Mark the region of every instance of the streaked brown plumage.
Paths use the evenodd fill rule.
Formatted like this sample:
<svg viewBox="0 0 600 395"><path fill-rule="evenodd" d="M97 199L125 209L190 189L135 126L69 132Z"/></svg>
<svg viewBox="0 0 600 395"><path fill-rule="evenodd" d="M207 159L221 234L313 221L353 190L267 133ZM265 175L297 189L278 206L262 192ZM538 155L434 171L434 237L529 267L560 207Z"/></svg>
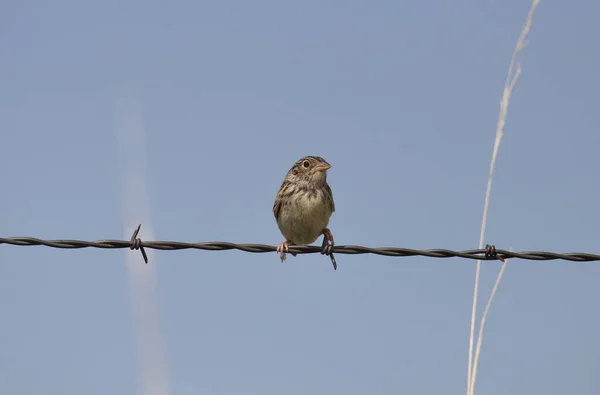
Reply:
<svg viewBox="0 0 600 395"><path fill-rule="evenodd" d="M279 228L286 240L278 245L277 250L280 254L281 260L285 260L289 245L305 245L313 243L320 235L324 235L323 246L324 250L333 245L333 236L327 227L331 214L336 210L331 189L326 181L326 172L331 166L323 158L316 156L306 156L296 162L287 174L277 194L273 208L274 214Z"/></svg>

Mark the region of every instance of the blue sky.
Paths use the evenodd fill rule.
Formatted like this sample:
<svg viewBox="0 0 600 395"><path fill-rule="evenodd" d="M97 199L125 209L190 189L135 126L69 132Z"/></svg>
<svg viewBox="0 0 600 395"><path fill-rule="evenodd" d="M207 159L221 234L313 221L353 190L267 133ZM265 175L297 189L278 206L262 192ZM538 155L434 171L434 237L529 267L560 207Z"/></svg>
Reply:
<svg viewBox="0 0 600 395"><path fill-rule="evenodd" d="M105 2L9 0L0 3L0 164L3 170L0 216L0 235L93 240L124 238L124 224L146 214L141 237L185 241L224 241L276 244L282 240L271 211L275 193L289 167L302 155L320 155L333 165L328 175L338 209L329 223L338 244L467 250L477 246L487 176L501 94L510 57L530 4L526 1L400 2L396 1L254 2L147 1ZM135 254L139 267L132 269L123 251L90 249L71 251L39 247L0 246L0 394L143 394L143 379L128 270L156 279L155 296L147 305L158 310L166 376L170 394L465 394L469 324L475 262L467 260L338 255L336 273L326 256L302 255L281 264L276 254L194 251L153 253L149 267ZM504 249L598 252L598 135L597 120L600 59L596 1L564 2L542 0L522 59L523 71L512 99L494 181L486 241ZM598 264L512 261L509 265L488 318L476 394L596 394L600 391L597 301L600 297ZM132 155L120 145L124 107L145 138ZM130 168L145 174L135 188L147 188L138 208L125 198ZM488 294L500 264L483 264L482 295Z"/></svg>

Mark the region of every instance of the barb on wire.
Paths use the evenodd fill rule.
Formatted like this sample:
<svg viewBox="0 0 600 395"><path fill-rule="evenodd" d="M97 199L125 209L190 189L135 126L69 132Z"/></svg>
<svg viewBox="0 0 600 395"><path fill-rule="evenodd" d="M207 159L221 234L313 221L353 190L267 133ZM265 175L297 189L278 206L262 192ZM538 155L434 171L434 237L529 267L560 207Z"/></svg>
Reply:
<svg viewBox="0 0 600 395"><path fill-rule="evenodd" d="M491 245L487 244L485 248L485 257L489 259L497 259L501 261L501 262L505 262L505 259L501 256L498 255L496 249L495 245Z"/></svg>
<svg viewBox="0 0 600 395"><path fill-rule="evenodd" d="M130 249L133 250L140 250L142 254L144 260L146 264L148 263L148 259L143 245L141 239L137 237L139 232L141 228L141 224L139 224L135 231L134 231L130 240L131 244Z"/></svg>
<svg viewBox="0 0 600 395"><path fill-rule="evenodd" d="M0 244L19 246L43 246L62 249L98 248L105 249L120 249L127 248L141 251L146 263L148 259L144 248L169 251L191 249L214 251L229 250L237 250L254 253L276 252L276 246L261 244L239 244L228 242L204 242L194 243L174 241L142 241L138 236L141 225L133 232L131 240L104 240L94 241L72 240L45 240L29 237L18 237L0 238ZM352 245L337 245L330 248L329 254L372 254L384 256L399 257L422 256L434 258L451 258L455 257L476 260L494 261L512 258L539 261L562 260L577 262L585 262L600 261L600 255L588 253L561 253L538 251L515 252L507 250L498 249L492 245L487 245L485 249L478 249L459 251L444 249L433 249L423 250L394 247L385 247L375 248ZM299 254L323 253L323 248L318 246L289 246L289 252Z"/></svg>

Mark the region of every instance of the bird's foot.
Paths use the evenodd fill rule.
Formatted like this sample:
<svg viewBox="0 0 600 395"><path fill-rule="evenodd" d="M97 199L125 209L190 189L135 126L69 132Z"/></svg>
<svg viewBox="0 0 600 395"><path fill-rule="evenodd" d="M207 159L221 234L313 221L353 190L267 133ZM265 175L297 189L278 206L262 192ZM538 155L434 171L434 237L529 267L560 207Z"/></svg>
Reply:
<svg viewBox="0 0 600 395"><path fill-rule="evenodd" d="M322 247L323 249L321 253L326 255L330 255L331 251L331 249L334 245L334 240L333 236L331 232L328 228L324 228L322 232L323 236L324 236L323 241Z"/></svg>
<svg viewBox="0 0 600 395"><path fill-rule="evenodd" d="M277 248L276 251L277 252L280 254L281 262L285 261L286 257L286 253L289 252L288 242L286 241L280 243Z"/></svg>
<svg viewBox="0 0 600 395"><path fill-rule="evenodd" d="M337 268L337 264L333 254L331 250L334 245L334 239L332 233L328 228L324 228L322 232L323 236L324 236L323 241L322 247L323 249L321 253L322 255L326 255L330 256L334 269L335 271Z"/></svg>

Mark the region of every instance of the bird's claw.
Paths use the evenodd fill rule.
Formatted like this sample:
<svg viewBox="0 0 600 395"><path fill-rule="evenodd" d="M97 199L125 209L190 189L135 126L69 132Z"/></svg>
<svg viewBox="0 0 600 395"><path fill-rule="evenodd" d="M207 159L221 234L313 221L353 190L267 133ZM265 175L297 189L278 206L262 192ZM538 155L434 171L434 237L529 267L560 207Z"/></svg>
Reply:
<svg viewBox="0 0 600 395"><path fill-rule="evenodd" d="M324 238L322 245L322 249L321 254L324 255L330 255L331 253L331 249L333 246L333 244L330 244L326 238Z"/></svg>
<svg viewBox="0 0 600 395"><path fill-rule="evenodd" d="M336 269L337 271L337 265L336 261L332 252L332 248L334 245L334 240L333 236L331 232L328 228L325 228L322 232L324 236L323 240L322 247L323 248L321 252L322 255L326 255L330 257L335 271Z"/></svg>
<svg viewBox="0 0 600 395"><path fill-rule="evenodd" d="M286 253L289 252L288 242L281 242L278 246L276 250L280 255L281 261L282 262L284 262L286 258Z"/></svg>

